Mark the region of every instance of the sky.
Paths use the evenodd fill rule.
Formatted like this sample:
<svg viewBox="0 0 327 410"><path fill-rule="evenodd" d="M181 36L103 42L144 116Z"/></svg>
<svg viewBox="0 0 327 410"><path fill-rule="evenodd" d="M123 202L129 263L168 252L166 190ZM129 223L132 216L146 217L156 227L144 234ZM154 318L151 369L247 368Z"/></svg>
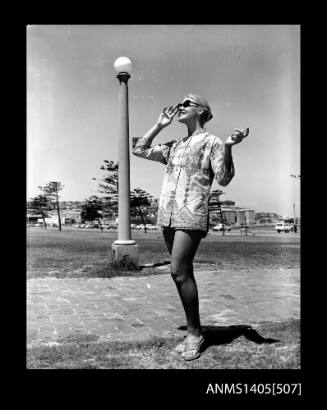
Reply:
<svg viewBox="0 0 327 410"><path fill-rule="evenodd" d="M227 187L219 187L215 181L211 189L221 188L224 193L220 199L236 201L236 206L253 208L258 212L276 212L284 216L293 216L293 203L296 208L296 216L300 214L300 180L292 178L290 174L300 175L300 26L296 25L28 25L27 30L27 199L40 194L39 187L50 181L61 181L65 187L61 194L61 201L82 201L92 195L99 195L97 182L91 178L101 179L104 175L100 168L105 159L118 161L119 108L118 98L119 84L112 64L119 56L127 56L134 66L129 81L129 126L130 146L133 137L142 137L155 123L163 108L178 103L189 93L199 94L208 99L214 118L206 124L207 130L224 141L234 128L250 128L250 135L232 149L236 175ZM163 164L136 157L130 153L131 189L142 188L158 199L165 168ZM188 135L186 127L176 119L155 138L153 145Z"/></svg>

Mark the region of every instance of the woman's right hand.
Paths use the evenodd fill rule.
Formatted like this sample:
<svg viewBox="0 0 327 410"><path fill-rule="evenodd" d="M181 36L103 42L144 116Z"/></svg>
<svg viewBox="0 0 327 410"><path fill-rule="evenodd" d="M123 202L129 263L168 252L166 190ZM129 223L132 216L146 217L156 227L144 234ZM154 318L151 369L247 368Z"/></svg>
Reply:
<svg viewBox="0 0 327 410"><path fill-rule="evenodd" d="M158 119L157 124L159 127L163 128L169 125L172 121L175 115L176 115L178 111L178 107L177 105L175 106L170 106L168 109L165 107L160 115Z"/></svg>

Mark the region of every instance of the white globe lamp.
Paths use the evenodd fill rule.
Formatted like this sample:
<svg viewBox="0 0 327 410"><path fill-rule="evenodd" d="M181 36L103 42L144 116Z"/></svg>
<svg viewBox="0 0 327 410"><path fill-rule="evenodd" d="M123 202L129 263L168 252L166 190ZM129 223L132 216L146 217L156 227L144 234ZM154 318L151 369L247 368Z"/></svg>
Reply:
<svg viewBox="0 0 327 410"><path fill-rule="evenodd" d="M132 63L130 59L126 57L122 56L122 57L117 58L114 63L114 68L116 72L117 75L121 73L125 73L130 74L132 70Z"/></svg>

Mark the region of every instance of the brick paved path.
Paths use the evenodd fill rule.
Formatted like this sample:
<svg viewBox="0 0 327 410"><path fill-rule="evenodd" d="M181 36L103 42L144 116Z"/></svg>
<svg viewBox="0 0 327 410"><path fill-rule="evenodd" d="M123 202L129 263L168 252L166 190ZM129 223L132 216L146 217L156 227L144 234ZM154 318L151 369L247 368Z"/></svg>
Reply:
<svg viewBox="0 0 327 410"><path fill-rule="evenodd" d="M27 346L59 340L63 337L77 333L98 335L103 339L143 338L152 335L185 334L177 328L185 325L184 313L174 284L169 274L144 277L121 277L106 279L74 279L56 279L52 278L40 279L28 279L27 284ZM261 272L230 272L196 271L200 303L200 312L203 325L225 325L236 324L253 325L261 321L275 321L290 318L300 318L300 274L298 269L285 269L283 270L265 270ZM163 272L170 268L165 266Z"/></svg>

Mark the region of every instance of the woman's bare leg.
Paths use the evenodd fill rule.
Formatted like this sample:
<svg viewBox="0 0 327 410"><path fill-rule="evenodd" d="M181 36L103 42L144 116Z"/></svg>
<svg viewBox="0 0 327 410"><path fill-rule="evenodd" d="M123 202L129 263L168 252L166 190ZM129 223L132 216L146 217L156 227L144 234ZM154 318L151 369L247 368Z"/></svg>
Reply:
<svg viewBox="0 0 327 410"><path fill-rule="evenodd" d="M199 349L202 336L199 312L198 292L193 270L193 260L197 249L201 240L201 234L197 231L185 231L169 229L163 231L165 242L171 257L171 273L177 288L185 311L187 324L187 332L186 339L176 347L176 351L180 352L186 360L192 360L199 357Z"/></svg>
<svg viewBox="0 0 327 410"><path fill-rule="evenodd" d="M178 230L174 232L173 230L168 230L163 232L167 247L171 255L171 274L174 280L182 302L186 316L187 326L187 333L197 337L201 334L201 329L199 313L199 304L197 287L193 271L193 260L201 239L201 234L196 231L184 231Z"/></svg>
<svg viewBox="0 0 327 410"><path fill-rule="evenodd" d="M164 239L169 253L170 255L172 254L172 250L174 241L175 231L174 229L164 229L163 232Z"/></svg>

